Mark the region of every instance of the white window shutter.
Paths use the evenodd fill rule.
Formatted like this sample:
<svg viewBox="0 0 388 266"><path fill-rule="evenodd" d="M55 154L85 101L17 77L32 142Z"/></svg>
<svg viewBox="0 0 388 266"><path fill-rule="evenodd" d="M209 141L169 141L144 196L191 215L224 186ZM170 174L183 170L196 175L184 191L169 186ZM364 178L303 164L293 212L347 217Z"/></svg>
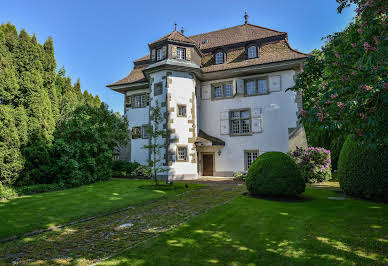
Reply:
<svg viewBox="0 0 388 266"><path fill-rule="evenodd" d="M261 117L257 117L259 118L252 118L252 132L254 133L258 133L262 132L262 121Z"/></svg>
<svg viewBox="0 0 388 266"><path fill-rule="evenodd" d="M191 48L186 48L186 60L191 61Z"/></svg>
<svg viewBox="0 0 388 266"><path fill-rule="evenodd" d="M275 75L277 76L270 76L269 79L269 90L270 92L281 91L281 76L279 75Z"/></svg>
<svg viewBox="0 0 388 266"><path fill-rule="evenodd" d="M177 55L177 47L176 46L172 46L172 58L175 59L176 59Z"/></svg>
<svg viewBox="0 0 388 266"><path fill-rule="evenodd" d="M236 79L237 93L237 94L242 95L244 95L244 80L242 79Z"/></svg>
<svg viewBox="0 0 388 266"><path fill-rule="evenodd" d="M210 99L211 97L211 86L209 85L205 85L207 86L203 86L201 87L202 91L202 99Z"/></svg>
<svg viewBox="0 0 388 266"><path fill-rule="evenodd" d="M163 46L162 49L162 57L163 59L167 58L167 46Z"/></svg>
<svg viewBox="0 0 388 266"><path fill-rule="evenodd" d="M225 111L227 112L221 112L220 115L220 134L223 135L228 135L229 133L229 112Z"/></svg>
<svg viewBox="0 0 388 266"><path fill-rule="evenodd" d="M152 49L151 52L151 59L153 62L156 61L156 53L155 49Z"/></svg>
<svg viewBox="0 0 388 266"><path fill-rule="evenodd" d="M262 112L262 108L258 107L257 108L253 108L252 111L252 116L253 118L257 118L261 116Z"/></svg>
<svg viewBox="0 0 388 266"><path fill-rule="evenodd" d="M237 80L234 80L232 84L232 92L233 98L237 93Z"/></svg>

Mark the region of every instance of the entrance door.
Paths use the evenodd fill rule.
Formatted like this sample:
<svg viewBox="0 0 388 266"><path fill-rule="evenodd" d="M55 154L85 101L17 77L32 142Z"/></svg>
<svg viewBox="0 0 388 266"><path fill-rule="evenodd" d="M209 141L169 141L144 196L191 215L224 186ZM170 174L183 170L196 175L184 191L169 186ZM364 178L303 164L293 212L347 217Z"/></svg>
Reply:
<svg viewBox="0 0 388 266"><path fill-rule="evenodd" d="M203 176L213 176L213 154L203 154Z"/></svg>

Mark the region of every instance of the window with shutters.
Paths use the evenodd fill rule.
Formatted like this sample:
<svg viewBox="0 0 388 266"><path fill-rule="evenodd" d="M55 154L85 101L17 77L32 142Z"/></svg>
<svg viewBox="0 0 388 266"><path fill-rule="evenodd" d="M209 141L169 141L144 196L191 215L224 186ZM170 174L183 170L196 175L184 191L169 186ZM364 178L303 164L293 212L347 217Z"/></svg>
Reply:
<svg viewBox="0 0 388 266"><path fill-rule="evenodd" d="M137 139L142 137L141 127L133 127L132 130L132 139Z"/></svg>
<svg viewBox="0 0 388 266"><path fill-rule="evenodd" d="M212 98L215 99L220 99L229 98L233 97L233 87L232 83L222 83L218 84L212 85Z"/></svg>
<svg viewBox="0 0 388 266"><path fill-rule="evenodd" d="M268 81L267 77L263 77L265 78L251 79L245 80L245 96L252 96L259 95L268 94Z"/></svg>
<svg viewBox="0 0 388 266"><path fill-rule="evenodd" d="M160 95L163 94L163 83L161 82L154 85L154 96Z"/></svg>
<svg viewBox="0 0 388 266"><path fill-rule="evenodd" d="M141 129L142 130L141 134L143 139L147 139L149 138L148 129L148 125L143 125Z"/></svg>
<svg viewBox="0 0 388 266"><path fill-rule="evenodd" d="M224 53L222 52L217 52L215 56L215 60L216 64L223 64L224 62Z"/></svg>
<svg viewBox="0 0 388 266"><path fill-rule="evenodd" d="M247 51L248 59L255 58L257 57L257 47L254 45L252 45L248 47Z"/></svg>
<svg viewBox="0 0 388 266"><path fill-rule="evenodd" d="M177 161L180 162L184 162L188 161L187 150L187 146L177 146Z"/></svg>
<svg viewBox="0 0 388 266"><path fill-rule="evenodd" d="M156 49L156 61L164 60L163 59L163 52L161 48L160 49Z"/></svg>
<svg viewBox="0 0 388 266"><path fill-rule="evenodd" d="M177 110L178 108L178 116L181 117L186 117L186 105L178 105L177 108L178 106Z"/></svg>
<svg viewBox="0 0 388 266"><path fill-rule="evenodd" d="M252 164L257 158L259 155L259 151L257 150L254 150L250 151L245 151L244 154L245 152L244 158L245 156L245 170L248 170L249 168Z"/></svg>
<svg viewBox="0 0 388 266"><path fill-rule="evenodd" d="M251 119L250 110L248 109L245 109L241 110L236 110L230 111L230 134L233 135L250 135L251 133Z"/></svg>
<svg viewBox="0 0 388 266"><path fill-rule="evenodd" d="M186 49L181 47L177 47L177 54L176 58L178 59L182 59L185 60L186 58Z"/></svg>
<svg viewBox="0 0 388 266"><path fill-rule="evenodd" d="M142 94L140 95L135 95L133 96L132 105L133 108L142 108L147 106L148 104L147 94Z"/></svg>

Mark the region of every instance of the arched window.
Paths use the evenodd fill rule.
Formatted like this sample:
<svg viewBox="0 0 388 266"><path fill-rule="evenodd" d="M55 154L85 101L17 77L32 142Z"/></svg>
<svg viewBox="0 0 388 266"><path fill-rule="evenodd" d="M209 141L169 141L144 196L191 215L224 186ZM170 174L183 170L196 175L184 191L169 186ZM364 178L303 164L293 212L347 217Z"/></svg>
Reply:
<svg viewBox="0 0 388 266"><path fill-rule="evenodd" d="M255 58L257 57L257 47L254 45L250 45L252 46L249 46L247 51L248 57L248 59Z"/></svg>
<svg viewBox="0 0 388 266"><path fill-rule="evenodd" d="M215 56L215 60L216 64L220 64L224 63L224 53L220 51L221 52L217 52Z"/></svg>

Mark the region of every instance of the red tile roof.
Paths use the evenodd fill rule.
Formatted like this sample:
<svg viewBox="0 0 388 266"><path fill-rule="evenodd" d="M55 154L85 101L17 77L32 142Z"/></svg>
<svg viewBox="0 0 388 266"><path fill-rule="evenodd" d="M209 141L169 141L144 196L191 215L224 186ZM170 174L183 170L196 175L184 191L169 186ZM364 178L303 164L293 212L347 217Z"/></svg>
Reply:
<svg viewBox="0 0 388 266"><path fill-rule="evenodd" d="M269 37L285 34L285 32L281 32L274 30L250 24L245 24L236 26L219 30L201 34L190 36L191 39L195 41L197 45L201 50L205 49L218 47L236 43L246 42Z"/></svg>
<svg viewBox="0 0 388 266"><path fill-rule="evenodd" d="M120 80L106 86L108 87L126 84L128 84L140 82L145 82L147 81L142 71L147 65L148 64L144 64L144 65L137 66L135 65L131 72L125 77Z"/></svg>

